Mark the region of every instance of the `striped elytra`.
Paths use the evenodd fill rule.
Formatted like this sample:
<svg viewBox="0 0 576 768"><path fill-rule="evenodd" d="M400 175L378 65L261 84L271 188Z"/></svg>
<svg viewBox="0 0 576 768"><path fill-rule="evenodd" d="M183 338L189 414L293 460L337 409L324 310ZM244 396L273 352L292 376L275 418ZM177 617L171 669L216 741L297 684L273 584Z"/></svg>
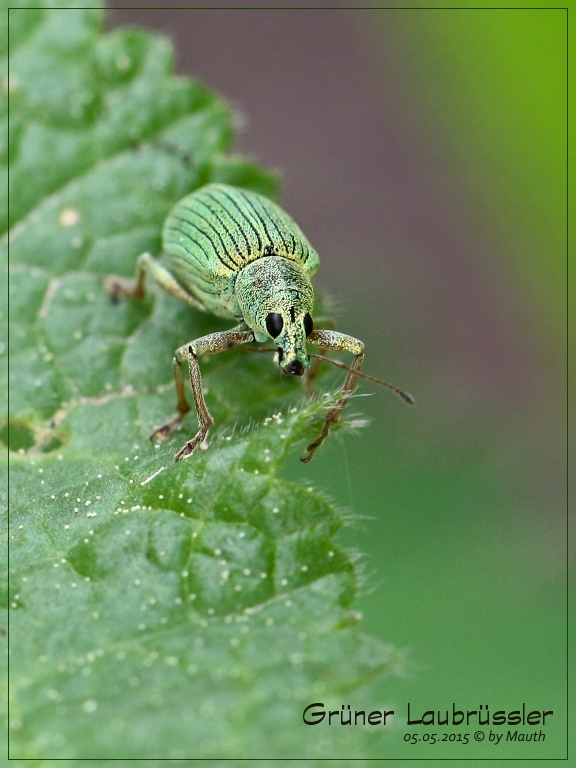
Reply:
<svg viewBox="0 0 576 768"><path fill-rule="evenodd" d="M272 255L279 256L299 263L311 277L320 265L318 256L296 223L276 204L256 193L222 184L210 184L182 199L170 212L163 229L163 246L178 277L191 288L210 294L228 293L232 290L237 273L250 263L260 258Z"/></svg>

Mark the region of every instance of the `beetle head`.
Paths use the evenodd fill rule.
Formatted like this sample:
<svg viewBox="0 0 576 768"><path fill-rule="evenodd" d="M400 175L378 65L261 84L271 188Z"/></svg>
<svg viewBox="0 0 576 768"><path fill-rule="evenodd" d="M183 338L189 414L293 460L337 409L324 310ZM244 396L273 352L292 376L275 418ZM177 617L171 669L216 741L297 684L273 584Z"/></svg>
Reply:
<svg viewBox="0 0 576 768"><path fill-rule="evenodd" d="M282 307L285 312L272 312L268 314L265 321L268 334L277 346L278 350L275 356L274 361L286 375L302 376L309 363L309 357L306 351L306 338L311 332L313 328L313 323L310 313L305 311L306 307L297 309L293 304L287 307Z"/></svg>
<svg viewBox="0 0 576 768"><path fill-rule="evenodd" d="M308 273L300 263L276 256L261 257L247 266L237 275L235 290L245 323L254 331L257 342L272 339L278 350L274 359L284 374L301 376L309 365L309 357L306 350L306 337L313 331L312 313L314 297L312 287Z"/></svg>

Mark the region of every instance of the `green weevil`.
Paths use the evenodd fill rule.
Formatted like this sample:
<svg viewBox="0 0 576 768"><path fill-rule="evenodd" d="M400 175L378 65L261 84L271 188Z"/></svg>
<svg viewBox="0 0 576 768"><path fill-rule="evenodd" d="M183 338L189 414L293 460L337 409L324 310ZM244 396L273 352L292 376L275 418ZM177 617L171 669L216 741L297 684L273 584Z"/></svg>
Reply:
<svg viewBox="0 0 576 768"><path fill-rule="evenodd" d="M358 375L389 387L410 403L412 398L397 388L359 372L365 355L363 342L351 336L328 329L316 329L312 318L314 295L311 278L319 267L319 257L295 222L277 205L257 193L223 184L211 183L188 195L175 205L165 221L162 235L164 252L176 277L146 252L138 258L136 282L131 285L117 278L107 278L108 291L116 295L143 297L145 276L149 275L162 289L193 307L238 322L232 329L205 335L176 349L173 365L177 397L176 413L169 422L154 431L150 438L167 437L191 409L186 397L182 365L186 360L199 423L198 432L175 455L174 462L190 455L205 439L214 422L204 400L198 357L223 351L242 344L272 340L275 346L274 361L284 374L300 377L310 368L310 357L324 357L307 353L307 342L327 351L351 352L355 356L350 368L332 360L328 361L348 370L339 401L328 410L321 433L307 448L307 454L301 461L310 461L329 433L331 425L337 423L352 392Z"/></svg>

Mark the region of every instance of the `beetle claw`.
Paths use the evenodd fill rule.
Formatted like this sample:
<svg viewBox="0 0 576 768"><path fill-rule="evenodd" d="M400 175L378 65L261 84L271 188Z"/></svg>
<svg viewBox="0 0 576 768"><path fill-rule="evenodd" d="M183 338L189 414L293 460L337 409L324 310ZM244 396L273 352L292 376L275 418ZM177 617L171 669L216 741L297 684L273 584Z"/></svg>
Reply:
<svg viewBox="0 0 576 768"><path fill-rule="evenodd" d="M172 430L173 426L172 424L167 424L154 430L149 439L152 441L157 438L159 438L163 440L167 438Z"/></svg>
<svg viewBox="0 0 576 768"><path fill-rule="evenodd" d="M112 303L116 304L128 297L134 295L134 291L133 280L127 280L114 275L109 275L101 278L101 282L106 292L110 297Z"/></svg>
<svg viewBox="0 0 576 768"><path fill-rule="evenodd" d="M203 429L198 432L194 438L186 443L177 453L174 457L174 462L177 462L187 457L193 453L195 449L199 444L203 443L205 439L208 431L207 429Z"/></svg>
<svg viewBox="0 0 576 768"><path fill-rule="evenodd" d="M153 441L156 439L164 440L168 438L171 433L176 425L182 420L176 418L171 421L154 430L149 439Z"/></svg>

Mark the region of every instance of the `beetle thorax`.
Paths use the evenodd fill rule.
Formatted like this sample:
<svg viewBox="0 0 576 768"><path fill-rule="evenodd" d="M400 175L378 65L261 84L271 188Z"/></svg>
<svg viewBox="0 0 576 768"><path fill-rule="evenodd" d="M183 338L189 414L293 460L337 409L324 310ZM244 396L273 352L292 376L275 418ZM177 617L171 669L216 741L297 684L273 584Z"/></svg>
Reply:
<svg viewBox="0 0 576 768"><path fill-rule="evenodd" d="M300 367L305 368L309 362L306 350L306 334L304 326L304 317L312 313L314 300L313 290L308 273L304 267L297 262L278 256L266 256L251 262L238 273L235 284L235 294L245 322L254 331L257 341L266 341L271 337L279 350L277 361L285 372L294 373L301 373ZM267 319L271 315L278 315L279 332L271 332L270 323Z"/></svg>

